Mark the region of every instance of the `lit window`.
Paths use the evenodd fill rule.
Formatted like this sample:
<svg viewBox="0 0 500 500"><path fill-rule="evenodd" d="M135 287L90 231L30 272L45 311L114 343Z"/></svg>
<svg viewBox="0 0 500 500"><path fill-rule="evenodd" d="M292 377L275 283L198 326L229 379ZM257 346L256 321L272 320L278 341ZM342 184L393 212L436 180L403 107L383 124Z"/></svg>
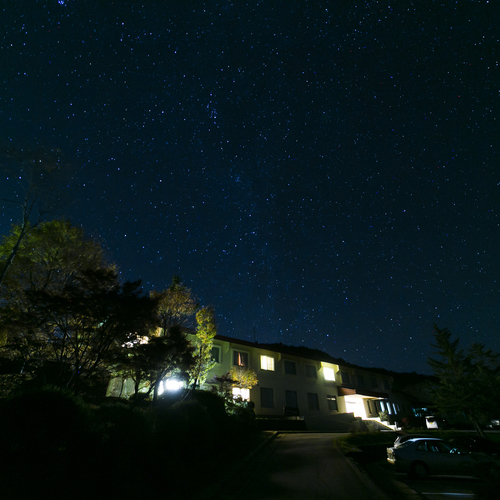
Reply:
<svg viewBox="0 0 500 500"><path fill-rule="evenodd" d="M261 369L263 370L274 371L274 359L275 358L262 355L261 356Z"/></svg>
<svg viewBox="0 0 500 500"><path fill-rule="evenodd" d="M241 400L249 401L250 397L249 389L233 387L232 391L233 397L234 398L238 397L239 396L243 399Z"/></svg>
<svg viewBox="0 0 500 500"><path fill-rule="evenodd" d="M248 361L248 353L236 351L234 351L233 362L234 365L243 367L247 367L249 366Z"/></svg>
<svg viewBox="0 0 500 500"><path fill-rule="evenodd" d="M335 380L335 376L334 371L332 368L325 367L323 368L324 376L325 380L329 381L333 381Z"/></svg>

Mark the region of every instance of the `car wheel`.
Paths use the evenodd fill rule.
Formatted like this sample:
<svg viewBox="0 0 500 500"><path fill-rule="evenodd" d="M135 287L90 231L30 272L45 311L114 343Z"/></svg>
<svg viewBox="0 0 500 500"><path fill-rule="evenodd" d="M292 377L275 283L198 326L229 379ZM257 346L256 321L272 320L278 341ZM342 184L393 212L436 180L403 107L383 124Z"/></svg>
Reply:
<svg viewBox="0 0 500 500"><path fill-rule="evenodd" d="M429 473L428 467L422 462L416 462L412 464L411 469L411 473L410 473L412 477L420 479L424 479L428 477Z"/></svg>

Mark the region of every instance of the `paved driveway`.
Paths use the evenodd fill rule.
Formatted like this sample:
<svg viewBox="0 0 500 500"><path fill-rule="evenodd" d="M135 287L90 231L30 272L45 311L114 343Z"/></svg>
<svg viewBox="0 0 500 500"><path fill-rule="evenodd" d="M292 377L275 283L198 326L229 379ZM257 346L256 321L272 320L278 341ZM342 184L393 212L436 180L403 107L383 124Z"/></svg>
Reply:
<svg viewBox="0 0 500 500"><path fill-rule="evenodd" d="M221 500L317 500L336 499L340 500L385 499L384 495L374 487L370 480L354 470L341 453L333 447L333 440L339 434L325 433L301 433L297 434L281 434L269 445L265 448L232 479L216 497Z"/></svg>

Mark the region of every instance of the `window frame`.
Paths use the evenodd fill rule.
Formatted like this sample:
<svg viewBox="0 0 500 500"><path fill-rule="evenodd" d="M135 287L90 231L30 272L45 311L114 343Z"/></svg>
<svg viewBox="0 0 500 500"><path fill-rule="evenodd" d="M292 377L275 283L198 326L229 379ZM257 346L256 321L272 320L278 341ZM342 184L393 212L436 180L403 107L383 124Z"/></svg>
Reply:
<svg viewBox="0 0 500 500"><path fill-rule="evenodd" d="M288 375L297 375L297 364L295 361L291 360L285 359L283 365L284 373ZM287 371L287 366L293 366L293 372Z"/></svg>
<svg viewBox="0 0 500 500"><path fill-rule="evenodd" d="M306 377L311 378L317 379L318 378L317 373L317 369L315 365L313 364L305 364L305 367ZM314 374L312 374L312 370L314 370Z"/></svg>
<svg viewBox="0 0 500 500"><path fill-rule="evenodd" d="M260 355L260 369L266 371L275 371L275 362L274 357L265 355Z"/></svg>
<svg viewBox="0 0 500 500"><path fill-rule="evenodd" d="M211 360L218 364L222 363L221 362L221 346L215 345L213 345L211 351ZM217 359L215 359L214 352L214 350L217 351Z"/></svg>
<svg viewBox="0 0 500 500"><path fill-rule="evenodd" d="M248 352L234 349L233 352L233 366L238 366L244 368L249 368L249 357L250 357ZM237 361L237 356L242 355L246 357L246 364L239 364Z"/></svg>
<svg viewBox="0 0 500 500"><path fill-rule="evenodd" d="M274 396L274 392L273 388L261 387L260 388L260 404L261 408L265 408L274 409L275 407ZM270 405L267 404L270 403Z"/></svg>
<svg viewBox="0 0 500 500"><path fill-rule="evenodd" d="M338 411L338 404L337 397L333 395L327 395L326 398L327 398L327 402L328 410L331 411Z"/></svg>

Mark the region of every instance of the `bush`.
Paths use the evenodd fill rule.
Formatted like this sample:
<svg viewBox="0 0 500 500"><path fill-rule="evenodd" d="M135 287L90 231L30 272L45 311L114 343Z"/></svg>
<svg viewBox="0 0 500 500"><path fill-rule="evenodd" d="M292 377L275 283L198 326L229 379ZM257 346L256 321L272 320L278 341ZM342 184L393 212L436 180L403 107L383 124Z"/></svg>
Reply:
<svg viewBox="0 0 500 500"><path fill-rule="evenodd" d="M4 404L2 409L3 417L3 425L2 440L6 450L23 453L43 453L49 451L62 451L74 443L87 426L89 418L89 408L84 402L70 392L56 388L45 388L45 389L26 392L8 399Z"/></svg>

